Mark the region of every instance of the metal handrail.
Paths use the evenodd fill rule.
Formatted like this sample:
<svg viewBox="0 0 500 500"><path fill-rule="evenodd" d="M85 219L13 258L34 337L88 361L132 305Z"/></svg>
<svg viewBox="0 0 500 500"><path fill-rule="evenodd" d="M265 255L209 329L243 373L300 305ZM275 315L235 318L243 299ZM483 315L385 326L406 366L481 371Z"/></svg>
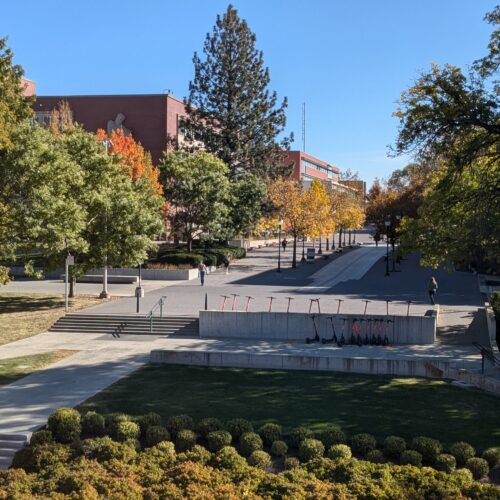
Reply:
<svg viewBox="0 0 500 500"><path fill-rule="evenodd" d="M153 306L147 316L150 322L150 334L154 333L153 332L153 323L154 313L159 307L160 309L160 319L162 319L163 313L163 307L166 303L167 296L162 296Z"/></svg>
<svg viewBox="0 0 500 500"><path fill-rule="evenodd" d="M500 359L496 357L492 349L486 347L477 342L472 342L472 344L480 353L482 357L482 373L484 373L484 359L488 359L493 366L498 365L500 366Z"/></svg>

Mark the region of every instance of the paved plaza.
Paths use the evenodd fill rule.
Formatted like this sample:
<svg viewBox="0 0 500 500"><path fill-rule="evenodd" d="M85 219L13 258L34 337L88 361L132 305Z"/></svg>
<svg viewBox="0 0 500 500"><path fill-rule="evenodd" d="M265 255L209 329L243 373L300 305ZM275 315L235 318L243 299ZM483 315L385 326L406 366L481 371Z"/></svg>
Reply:
<svg viewBox="0 0 500 500"><path fill-rule="evenodd" d="M285 311L288 303L287 297L292 297L292 310L299 312L309 310L309 299L320 297L322 312L336 312L339 299L343 300L341 311L362 314L367 300L369 313L385 313L386 300L390 300L390 314L407 314L407 299L412 301L410 315L424 314L429 308L426 291L430 275L436 275L439 285L438 300L441 309L439 319L440 338L437 346L362 346L348 346L341 348L331 345L307 345L300 342L279 342L219 340L126 335L116 338L103 334L45 333L0 347L0 359L68 348L78 352L53 365L0 389L0 433L28 433L45 423L48 415L58 407L76 405L148 362L151 350L163 349L268 354L386 359L416 359L452 362L456 368L479 369L481 359L470 343L484 332L476 320L477 310L482 304L476 276L468 273L437 271L420 267L416 255L403 260L397 271L385 277L384 247L371 245L365 233L366 244L291 270L291 250L289 246L283 257L283 273L276 273L278 247L263 248L250 252L248 258L233 263L228 276L222 269L209 275L205 287L201 287L198 281L146 284L146 296L140 304L144 315L162 295L167 295L167 314L195 314L203 308L206 294L210 308L220 308L223 295L238 294L236 308L244 308L247 296L252 296L251 311L267 310L270 296L276 297L272 310ZM86 309L86 313L135 313L135 299L131 296ZM54 281L30 282L29 292L61 291L62 284ZM25 290L21 280L3 290ZM133 286L129 286L129 294L133 294Z"/></svg>

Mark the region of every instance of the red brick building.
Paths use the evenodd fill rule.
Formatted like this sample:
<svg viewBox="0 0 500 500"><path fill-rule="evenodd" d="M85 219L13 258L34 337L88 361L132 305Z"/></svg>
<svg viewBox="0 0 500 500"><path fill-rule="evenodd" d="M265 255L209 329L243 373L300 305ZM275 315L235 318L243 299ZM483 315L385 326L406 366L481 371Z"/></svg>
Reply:
<svg viewBox="0 0 500 500"><path fill-rule="evenodd" d="M339 179L340 169L308 154L301 151L290 151L285 154L284 164L288 165L293 163L293 169L291 177L297 180L302 180L306 185L315 179L336 185L339 184Z"/></svg>
<svg viewBox="0 0 500 500"><path fill-rule="evenodd" d="M186 115L185 108L182 101L168 94L153 94L149 95L99 95L77 96L37 96L34 108L37 119L41 124L48 124L50 120L50 114L60 101L64 100L68 102L72 112L74 121L81 124L86 130L94 132L101 128L108 132L115 128L123 128L125 132L130 131L135 139L139 141L145 149L151 152L154 163L157 163L170 140L176 142L182 140L183 133L182 126L182 117Z"/></svg>

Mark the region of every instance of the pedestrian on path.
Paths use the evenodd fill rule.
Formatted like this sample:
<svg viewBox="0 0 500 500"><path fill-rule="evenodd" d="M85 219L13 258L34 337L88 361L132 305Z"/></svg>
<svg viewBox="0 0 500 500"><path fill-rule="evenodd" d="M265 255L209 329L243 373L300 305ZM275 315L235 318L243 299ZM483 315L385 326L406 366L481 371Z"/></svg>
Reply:
<svg viewBox="0 0 500 500"><path fill-rule="evenodd" d="M281 244L282 244L283 250L284 253L286 250L286 248L288 243L286 239L287 238L284 238Z"/></svg>
<svg viewBox="0 0 500 500"><path fill-rule="evenodd" d="M201 262L198 267L199 274L201 283L201 286L204 286L205 278L206 272L207 274L207 269L206 265L202 262Z"/></svg>
<svg viewBox="0 0 500 500"><path fill-rule="evenodd" d="M229 274L229 270L230 262L228 257L226 256L224 259L223 263L225 268L225 274L227 275Z"/></svg>
<svg viewBox="0 0 500 500"><path fill-rule="evenodd" d="M438 285L435 277L432 277L429 283L428 288L428 292L431 304L435 306L435 295L437 291L438 287Z"/></svg>

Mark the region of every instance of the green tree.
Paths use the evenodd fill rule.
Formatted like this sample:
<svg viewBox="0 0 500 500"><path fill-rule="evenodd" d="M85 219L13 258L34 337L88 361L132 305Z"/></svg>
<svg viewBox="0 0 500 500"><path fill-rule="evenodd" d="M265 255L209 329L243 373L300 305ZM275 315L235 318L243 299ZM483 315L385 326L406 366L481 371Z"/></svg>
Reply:
<svg viewBox="0 0 500 500"><path fill-rule="evenodd" d="M28 118L32 115L31 105L33 101L33 97L27 97L23 95L24 89L21 79L24 73L22 66L13 64L13 53L7 45L7 38L0 38L0 149L11 148L14 144L12 137L18 125L24 120Z"/></svg>
<svg viewBox="0 0 500 500"><path fill-rule="evenodd" d="M173 151L165 154L160 161L160 179L164 187L164 195L169 204L169 215L174 231L182 234L186 241L188 251L192 251L192 243L195 236L204 232L216 237L226 234L229 223L229 204L231 200L229 192L228 167L219 159L208 153L200 151L193 154L180 151Z"/></svg>
<svg viewBox="0 0 500 500"><path fill-rule="evenodd" d="M86 209L79 204L78 195L84 187L84 176L82 170L47 130L27 121L17 127L11 136L15 147L0 152L0 177L3 181L0 185L0 249L3 249L3 256L12 259L17 255L25 260L29 254L38 253L44 256L49 267L60 263L61 255L70 251L87 251L87 243L82 234L85 225Z"/></svg>
<svg viewBox="0 0 500 500"><path fill-rule="evenodd" d="M273 176L282 173L282 149L288 149L290 137L277 144L277 138L286 125L285 109L287 105L286 99L277 107L277 94L268 90L270 79L268 68L264 67L263 54L255 46L256 38L245 21L241 19L233 6L229 5L223 17L218 16L212 34L207 34L204 49L204 61L195 53L193 58L195 75L189 86L189 96L186 100L188 115L186 126L191 138L190 145L195 147L201 139L205 150L221 159L229 168L230 177L234 179L246 171L262 177Z"/></svg>
<svg viewBox="0 0 500 500"><path fill-rule="evenodd" d="M147 259L147 251L154 247L153 239L162 229L160 210L163 201L156 195L150 183L140 178L134 180L128 176L122 164L123 159L115 155L109 155L94 134L85 131L80 127L72 127L64 131L60 136L61 144L71 159L79 165L83 173L84 180L82 189L76 194L78 204L85 211L86 217L82 235L89 247L82 253L75 249L71 252L77 263L77 271L81 272L94 267L101 267L107 263L110 266L135 266Z"/></svg>

